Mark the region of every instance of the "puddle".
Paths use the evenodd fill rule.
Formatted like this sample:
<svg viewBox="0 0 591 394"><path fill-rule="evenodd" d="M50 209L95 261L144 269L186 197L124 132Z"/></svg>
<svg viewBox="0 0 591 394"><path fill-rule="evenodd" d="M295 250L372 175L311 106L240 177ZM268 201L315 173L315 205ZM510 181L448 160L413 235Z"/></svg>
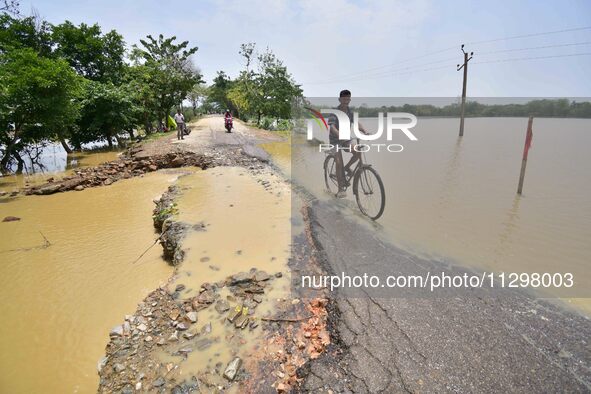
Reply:
<svg viewBox="0 0 591 394"><path fill-rule="evenodd" d="M260 294L260 302L249 307L248 316L260 324L260 318L271 314L275 300L289 297L290 291L287 264L290 253L291 227L291 189L278 176L267 173L253 177L245 169L234 167L218 167L205 171L200 171L180 179L177 184L183 192L177 200L178 220L189 224L196 228L188 233L183 242L185 257L174 280L169 286L172 290L179 285L185 286L179 297L188 298L198 295L202 282L217 283L238 272L247 272L253 268L264 271L271 275L281 272L281 278L273 277L266 286L264 294ZM237 329L226 319L228 312L219 314L213 306L199 312L195 332L200 335L188 341L181 341L174 352L189 345L192 350L186 357L176 356L161 350L158 356L163 363L173 363L179 366L178 373L181 380L210 371L219 370L214 378L219 378L229 361L238 356L245 360L256 350L262 333L260 327L254 328ZM233 308L240 302L232 298L228 288L224 287L220 291L221 299L229 299L229 305ZM211 332L203 334L200 330L211 324Z"/></svg>

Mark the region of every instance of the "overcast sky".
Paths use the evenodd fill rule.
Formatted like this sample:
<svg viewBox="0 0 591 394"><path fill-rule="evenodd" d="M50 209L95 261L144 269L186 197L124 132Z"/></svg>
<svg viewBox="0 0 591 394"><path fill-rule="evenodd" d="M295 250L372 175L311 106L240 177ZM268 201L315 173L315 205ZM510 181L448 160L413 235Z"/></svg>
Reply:
<svg viewBox="0 0 591 394"><path fill-rule="evenodd" d="M462 73L456 71L455 64L461 61L460 43L466 43L466 50L475 52L469 68L468 96L571 97L591 97L591 56L563 56L584 53L591 54L591 28L508 40L478 43L501 38L578 28L591 27L591 0L465 1L424 0L364 1L340 0L311 1L257 0L188 1L116 0L87 1L54 0L21 0L21 11L27 15L33 6L43 18L53 23L69 20L75 23L98 23L105 31L116 29L130 46L147 34L173 36L199 47L194 59L210 83L217 70L224 70L234 78L243 66L238 51L241 43L253 41L262 49L268 46L282 59L307 96L333 96L346 87L356 96L430 96L453 97L460 95ZM554 58L489 63L507 59L558 56ZM507 50L541 46L554 47L514 51Z"/></svg>

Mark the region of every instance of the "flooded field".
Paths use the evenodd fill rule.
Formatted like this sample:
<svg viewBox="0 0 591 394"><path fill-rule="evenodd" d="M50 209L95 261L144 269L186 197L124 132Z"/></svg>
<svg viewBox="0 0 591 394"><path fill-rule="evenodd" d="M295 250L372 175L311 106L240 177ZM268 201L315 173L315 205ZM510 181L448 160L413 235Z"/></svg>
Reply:
<svg viewBox="0 0 591 394"><path fill-rule="evenodd" d="M19 222L0 223L0 296L3 301L0 305L2 320L0 327L0 392L12 393L53 392L94 392L98 384L97 361L102 357L110 329L121 321L123 316L134 311L138 302L150 291L167 281L173 270L161 258L161 249L155 246L136 264L132 263L155 239L151 216L154 205L152 200L158 197L179 174L159 172L140 177L121 181L110 186L45 196L28 196L0 203L0 218L10 215L22 218ZM42 248L46 236L51 245Z"/></svg>
<svg viewBox="0 0 591 394"><path fill-rule="evenodd" d="M419 140L413 143L399 133L392 142L405 145L402 153L367 153L366 158L377 170L384 181L386 193L386 208L376 227L379 233L394 243L416 253L481 269L510 272L573 272L576 288L566 293L542 293L565 298L587 314L591 313L590 289L591 285L591 184L589 176L591 161L587 148L591 142L591 121L580 119L534 119L533 142L528 161L523 194L520 198L516 193L527 122L527 118L467 118L464 138L458 139L458 119L421 118L413 131ZM266 147L270 152L278 157L277 162L298 182L303 184L319 198L333 198L325 193L322 169L324 155L298 135L292 144L292 160L286 167L286 159L291 153L284 147ZM345 214L367 223L359 214L350 189ZM376 120L362 119L362 123L370 130L377 129ZM319 134L318 138L328 138Z"/></svg>
<svg viewBox="0 0 591 394"><path fill-rule="evenodd" d="M44 168L41 172L37 167L35 172L23 172L23 174L0 177L0 190L8 192L22 188L28 185L34 185L42 183L51 177L63 177L72 174L76 169L99 165L99 164L117 159L120 152L115 150L111 151L91 152L90 151L80 152L76 152L66 157L65 152L60 151L56 153L49 152L49 156L44 161Z"/></svg>

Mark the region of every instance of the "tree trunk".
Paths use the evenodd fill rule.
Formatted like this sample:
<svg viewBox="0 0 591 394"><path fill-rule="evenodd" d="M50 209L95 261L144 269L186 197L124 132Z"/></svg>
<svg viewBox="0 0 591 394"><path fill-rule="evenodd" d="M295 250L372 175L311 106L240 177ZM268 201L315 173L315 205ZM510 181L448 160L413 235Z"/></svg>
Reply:
<svg viewBox="0 0 591 394"><path fill-rule="evenodd" d="M59 140L62 146L66 152L68 154L74 153L73 152L73 151L69 146L64 137L60 135L58 135Z"/></svg>
<svg viewBox="0 0 591 394"><path fill-rule="evenodd" d="M108 132L107 135L107 140L109 148L112 149L113 147L113 145L112 136L110 132Z"/></svg>
<svg viewBox="0 0 591 394"><path fill-rule="evenodd" d="M136 140L135 139L133 128L132 127L129 131L128 129L128 132L130 136L130 140L132 141Z"/></svg>
<svg viewBox="0 0 591 394"><path fill-rule="evenodd" d="M18 163L16 174L22 174L24 166L24 161L18 153L19 152L13 152L13 155L16 159Z"/></svg>

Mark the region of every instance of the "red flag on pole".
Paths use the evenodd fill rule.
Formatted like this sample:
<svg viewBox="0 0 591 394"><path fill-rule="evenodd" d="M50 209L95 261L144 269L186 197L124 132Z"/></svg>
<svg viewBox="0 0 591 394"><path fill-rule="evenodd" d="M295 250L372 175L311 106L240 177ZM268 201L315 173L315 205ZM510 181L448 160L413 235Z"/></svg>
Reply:
<svg viewBox="0 0 591 394"><path fill-rule="evenodd" d="M533 119L531 116L528 123L528 128L527 130L524 149L523 156L523 160L527 160L529 150L531 146L533 137L533 133L532 128Z"/></svg>

